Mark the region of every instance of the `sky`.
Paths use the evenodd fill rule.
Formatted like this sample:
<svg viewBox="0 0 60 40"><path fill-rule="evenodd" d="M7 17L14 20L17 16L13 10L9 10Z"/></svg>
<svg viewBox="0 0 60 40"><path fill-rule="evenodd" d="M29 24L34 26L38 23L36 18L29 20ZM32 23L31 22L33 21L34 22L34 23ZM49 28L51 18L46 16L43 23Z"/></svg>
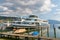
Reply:
<svg viewBox="0 0 60 40"><path fill-rule="evenodd" d="M18 17L22 16L29 15L33 14L38 16L43 19L48 20L56 20L60 21L60 0L0 0L0 16L17 16Z"/></svg>

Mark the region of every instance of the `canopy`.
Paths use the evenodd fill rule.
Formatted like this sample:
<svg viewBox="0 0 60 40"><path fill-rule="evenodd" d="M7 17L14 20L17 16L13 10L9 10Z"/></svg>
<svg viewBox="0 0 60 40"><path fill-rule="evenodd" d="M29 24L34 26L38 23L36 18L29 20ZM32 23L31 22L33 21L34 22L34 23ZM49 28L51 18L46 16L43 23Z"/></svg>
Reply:
<svg viewBox="0 0 60 40"><path fill-rule="evenodd" d="M19 29L14 32L15 33L21 33L26 32L26 29Z"/></svg>

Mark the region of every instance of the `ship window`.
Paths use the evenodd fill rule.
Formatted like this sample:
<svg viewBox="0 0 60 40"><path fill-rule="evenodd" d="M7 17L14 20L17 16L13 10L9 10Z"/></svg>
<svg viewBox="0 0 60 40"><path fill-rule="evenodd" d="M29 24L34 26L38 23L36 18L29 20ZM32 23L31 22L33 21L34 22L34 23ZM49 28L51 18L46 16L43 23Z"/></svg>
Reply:
<svg viewBox="0 0 60 40"><path fill-rule="evenodd" d="M37 19L34 20L37 21Z"/></svg>
<svg viewBox="0 0 60 40"><path fill-rule="evenodd" d="M33 22L32 24L34 24Z"/></svg>
<svg viewBox="0 0 60 40"><path fill-rule="evenodd" d="M27 22L23 22L23 24L30 24Z"/></svg>
<svg viewBox="0 0 60 40"><path fill-rule="evenodd" d="M25 19L28 20L32 20L30 19Z"/></svg>
<svg viewBox="0 0 60 40"><path fill-rule="evenodd" d="M21 22L17 22L17 24L21 24Z"/></svg>
<svg viewBox="0 0 60 40"><path fill-rule="evenodd" d="M39 23L34 23L37 25L39 25Z"/></svg>

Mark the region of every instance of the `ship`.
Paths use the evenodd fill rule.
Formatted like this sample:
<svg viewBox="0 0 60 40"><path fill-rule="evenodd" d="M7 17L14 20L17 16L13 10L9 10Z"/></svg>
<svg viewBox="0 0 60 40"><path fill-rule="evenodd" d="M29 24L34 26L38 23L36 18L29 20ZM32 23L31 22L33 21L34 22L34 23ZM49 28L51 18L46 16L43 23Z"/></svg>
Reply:
<svg viewBox="0 0 60 40"><path fill-rule="evenodd" d="M30 15L26 17L21 17L18 19L14 21L8 21L4 23L3 23L6 27L7 29L11 31L11 30L16 31L14 33L21 33L22 31L23 29L25 32L25 33L23 32L25 35L26 33L27 30L27 34L33 34L38 33L36 34L41 36L43 33L43 37L45 34L45 37L47 33L48 33L50 25L47 20L40 19L38 16L34 15ZM21 31L21 32L20 32L20 31Z"/></svg>
<svg viewBox="0 0 60 40"><path fill-rule="evenodd" d="M39 27L42 26L49 26L49 24L47 20L40 19L38 16L34 15L29 15L28 17L24 18L21 17L19 20L15 21L9 21L11 22L8 21L4 23L6 26L10 26L17 27L24 27L37 28L39 25Z"/></svg>

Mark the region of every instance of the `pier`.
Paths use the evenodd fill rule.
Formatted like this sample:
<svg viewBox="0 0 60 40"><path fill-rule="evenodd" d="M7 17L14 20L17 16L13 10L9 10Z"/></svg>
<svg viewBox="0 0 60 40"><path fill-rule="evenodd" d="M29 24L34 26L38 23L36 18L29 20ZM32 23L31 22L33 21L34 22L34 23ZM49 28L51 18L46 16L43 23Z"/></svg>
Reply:
<svg viewBox="0 0 60 40"><path fill-rule="evenodd" d="M38 29L38 32L40 32L40 35L34 36L33 35L29 35L29 34L15 34L15 33L0 32L0 37L3 38L5 37L5 38L16 38L16 39L22 39L22 40L35 40L36 39L36 40L60 40L60 39L56 38L56 35L55 35L56 33L55 31L56 29L54 28L54 34L55 36L54 36L54 38L51 38L49 37L49 27L47 26L46 27L43 27L41 26L40 27L38 26L37 28L35 27L35 28L34 27L13 27L18 29L26 29L27 28L28 30L35 29L35 30ZM43 32L44 31L43 29L46 28L46 31L45 32ZM47 37L43 35L45 35L45 33L47 33ZM41 32L40 31L41 31Z"/></svg>
<svg viewBox="0 0 60 40"><path fill-rule="evenodd" d="M18 34L12 33L2 32L0 33L0 37L4 38L2 37L9 38L13 38L25 40L36 40L34 39L39 40L60 40L60 39L55 38L57 37L53 38L50 38L49 35L49 27L46 27L44 28L47 28L47 32L45 32L43 34L43 30L42 30L44 27L39 27L41 28L38 27L40 33L40 29L41 30L41 34L36 36L31 35L27 34ZM46 33L47 33L47 36L49 37L46 37L42 36ZM27 29L30 30L31 26L30 28ZM20 27L23 28L25 27ZM25 28L27 28L26 26ZM19 27L18 26L18 28L19 28ZM36 29L36 28L35 27L35 29Z"/></svg>
<svg viewBox="0 0 60 40"><path fill-rule="evenodd" d="M40 40L59 40L59 39L46 37L35 36L29 35L20 34L16 34L4 33L0 33L0 37L4 37L13 38L17 38L18 39L23 38L23 40L31 40L35 39Z"/></svg>

